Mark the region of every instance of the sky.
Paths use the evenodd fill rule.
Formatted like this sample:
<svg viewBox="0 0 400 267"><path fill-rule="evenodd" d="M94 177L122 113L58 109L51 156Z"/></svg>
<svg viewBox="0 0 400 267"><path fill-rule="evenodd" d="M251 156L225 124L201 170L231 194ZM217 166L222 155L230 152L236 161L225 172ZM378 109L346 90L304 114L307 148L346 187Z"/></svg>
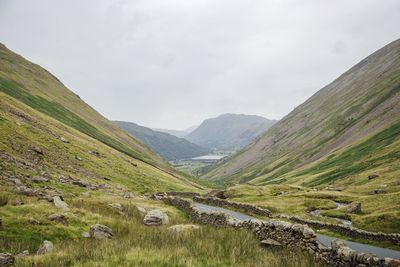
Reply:
<svg viewBox="0 0 400 267"><path fill-rule="evenodd" d="M235 113L261 115L270 119L280 119L312 95L365 57L390 42L400 38L400 1L392 0L204 0L0 0L0 41L9 48L50 71L91 106L111 120L125 120L156 128L182 129L199 124L205 119L225 113Z"/></svg>

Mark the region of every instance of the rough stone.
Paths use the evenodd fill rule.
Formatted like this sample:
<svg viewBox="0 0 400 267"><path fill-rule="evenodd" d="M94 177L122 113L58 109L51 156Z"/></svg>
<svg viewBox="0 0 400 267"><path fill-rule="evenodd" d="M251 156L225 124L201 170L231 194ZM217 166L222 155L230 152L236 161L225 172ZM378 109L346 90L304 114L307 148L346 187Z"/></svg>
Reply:
<svg viewBox="0 0 400 267"><path fill-rule="evenodd" d="M82 161L82 158L78 156L75 156L75 159L79 161Z"/></svg>
<svg viewBox="0 0 400 267"><path fill-rule="evenodd" d="M51 222L52 221L64 224L64 225L68 225L68 220L66 216L58 214L53 214L48 217L48 218Z"/></svg>
<svg viewBox="0 0 400 267"><path fill-rule="evenodd" d="M64 143L69 143L69 140L68 140L61 136L60 138L60 142L61 141Z"/></svg>
<svg viewBox="0 0 400 267"><path fill-rule="evenodd" d="M42 149L38 147L33 147L32 150L38 154L43 155L44 154Z"/></svg>
<svg viewBox="0 0 400 267"><path fill-rule="evenodd" d="M13 254L7 253L0 253L0 265L1 267L6 266L10 266L14 264L15 262L15 257L11 255Z"/></svg>
<svg viewBox="0 0 400 267"><path fill-rule="evenodd" d="M39 225L42 223L40 221L34 218L30 218L29 221L30 224L35 225Z"/></svg>
<svg viewBox="0 0 400 267"><path fill-rule="evenodd" d="M45 240L40 246L37 252L38 255L41 255L49 253L54 250L54 246L52 242L50 241Z"/></svg>
<svg viewBox="0 0 400 267"><path fill-rule="evenodd" d="M20 253L15 256L17 258L21 258L28 257L30 254L28 250L24 250L24 251Z"/></svg>
<svg viewBox="0 0 400 267"><path fill-rule="evenodd" d="M32 182L36 183L40 183L49 181L49 179L44 177L38 176L36 176L32 178Z"/></svg>
<svg viewBox="0 0 400 267"><path fill-rule="evenodd" d="M65 211L68 211L69 209L68 205L59 197L61 196L54 196L53 198L53 202L56 207Z"/></svg>
<svg viewBox="0 0 400 267"><path fill-rule="evenodd" d="M90 229L90 237L97 239L113 239L114 237L114 235L111 229L108 227L104 225L98 224L94 224L96 225L92 225Z"/></svg>
<svg viewBox="0 0 400 267"><path fill-rule="evenodd" d="M376 174L371 174L373 175L368 175L368 179L370 180L375 179L380 177L380 176Z"/></svg>
<svg viewBox="0 0 400 267"><path fill-rule="evenodd" d="M89 232L83 232L82 235L82 237L86 238L90 238L91 237Z"/></svg>
<svg viewBox="0 0 400 267"><path fill-rule="evenodd" d="M167 214L163 211L158 209L157 209L147 212L147 214L145 216L143 221L145 225L153 226L164 225L169 223L169 219Z"/></svg>

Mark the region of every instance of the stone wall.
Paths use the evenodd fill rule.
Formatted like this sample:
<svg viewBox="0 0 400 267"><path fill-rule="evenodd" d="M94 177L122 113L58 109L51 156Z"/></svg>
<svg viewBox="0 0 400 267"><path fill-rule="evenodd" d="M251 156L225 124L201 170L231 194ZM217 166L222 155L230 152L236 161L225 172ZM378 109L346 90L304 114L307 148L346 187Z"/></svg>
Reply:
<svg viewBox="0 0 400 267"><path fill-rule="evenodd" d="M211 205L221 207L228 207L238 209L244 211L244 212L253 214L258 215L270 217L272 216L272 214L269 210L258 207L254 205L235 202L230 201L217 198L209 197L203 197L195 196L194 195L193 200L197 202Z"/></svg>
<svg viewBox="0 0 400 267"><path fill-rule="evenodd" d="M166 196L159 198L166 203L174 206L182 210L188 214L192 220L199 223L212 225L247 229L251 231L261 240L271 239L281 245L287 247L299 248L313 254L315 258L325 262L330 266L339 267L358 267L362 266L381 267L385 267L400 266L400 261L387 258L381 259L371 254L363 253L358 253L348 247L341 241L337 240L333 241L331 247L326 247L319 243L313 230L306 225L300 224L294 224L282 221L273 220L269 221L249 220L251 221L238 221L223 213L215 212L204 212L196 208L191 200L182 199L178 197Z"/></svg>
<svg viewBox="0 0 400 267"><path fill-rule="evenodd" d="M294 222L305 224L309 225L308 226L320 229L325 229L340 233L346 236L357 238L360 238L368 240L379 241L383 241L388 242L399 245L400 243L400 234L390 233L391 234L379 232L371 232L359 229L346 225L326 223L318 221L304 219L297 216L281 215L277 215L276 217L288 219Z"/></svg>

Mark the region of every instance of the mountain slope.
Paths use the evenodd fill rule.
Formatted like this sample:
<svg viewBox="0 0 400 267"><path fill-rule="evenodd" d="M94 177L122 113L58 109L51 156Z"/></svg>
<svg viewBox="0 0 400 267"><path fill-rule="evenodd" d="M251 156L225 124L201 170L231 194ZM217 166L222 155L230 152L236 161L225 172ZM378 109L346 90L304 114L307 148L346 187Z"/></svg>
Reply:
<svg viewBox="0 0 400 267"><path fill-rule="evenodd" d="M33 108L106 144L124 153L152 164L168 168L167 163L163 161L160 157L151 151L147 146L131 137L97 112L83 101L78 96L68 89L55 77L44 69L7 49L4 45L0 44L0 91L13 97Z"/></svg>
<svg viewBox="0 0 400 267"><path fill-rule="evenodd" d="M248 182L256 184L281 183L305 183L309 185L317 185L335 182L347 178L383 168L392 173L397 170L400 150L399 142L400 100L400 40L397 40L377 51L346 72L333 82L322 89L276 124L252 144L236 155L228 159L204 176L204 178L230 183L235 182ZM382 155L383 148L387 153Z"/></svg>
<svg viewBox="0 0 400 267"><path fill-rule="evenodd" d="M169 134L180 138L184 138L185 136L189 134L197 128L199 126L192 126L188 128L183 130L173 130L169 129L153 128L152 130L160 132L168 133Z"/></svg>
<svg viewBox="0 0 400 267"><path fill-rule="evenodd" d="M166 159L169 160L190 159L191 158L204 155L209 153L210 151L195 144L191 143L183 138L179 138L170 134L156 131L130 122L116 121L115 122L118 126L151 147L155 151Z"/></svg>
<svg viewBox="0 0 400 267"><path fill-rule="evenodd" d="M265 131L275 123L275 121L269 120L260 116L237 114L223 114L218 117L205 120L198 128L184 138L191 142L210 149L223 150L236 150L250 143L258 136Z"/></svg>

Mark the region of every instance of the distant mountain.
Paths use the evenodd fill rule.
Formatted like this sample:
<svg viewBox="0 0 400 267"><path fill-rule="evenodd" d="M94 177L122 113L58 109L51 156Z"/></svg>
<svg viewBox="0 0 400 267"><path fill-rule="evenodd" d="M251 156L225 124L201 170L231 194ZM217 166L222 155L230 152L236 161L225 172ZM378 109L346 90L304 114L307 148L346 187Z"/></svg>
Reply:
<svg viewBox="0 0 400 267"><path fill-rule="evenodd" d="M183 130L177 130L167 129L153 128L151 129L155 131L167 133L174 136L182 138L189 134L193 131L198 127L198 125L194 125L196 126L193 126Z"/></svg>
<svg viewBox="0 0 400 267"><path fill-rule="evenodd" d="M364 180L371 173L384 174L380 184L395 185L394 179L399 179L399 167L400 149L400 39L380 49L357 64L334 81L319 91L277 123L255 142L231 158L221 163L203 177L211 180L235 183L239 182L257 184L295 183L314 186L336 183L342 183L346 186L355 185L364 188L357 191L370 190L371 183Z"/></svg>
<svg viewBox="0 0 400 267"><path fill-rule="evenodd" d="M186 159L204 155L208 154L210 151L209 149L201 147L186 140L167 133L152 130L152 129L145 127L139 125L131 122L115 121L118 126L134 136L143 142L148 145L161 156L168 160L173 160Z"/></svg>
<svg viewBox="0 0 400 267"><path fill-rule="evenodd" d="M263 117L254 115L234 114L223 114L218 117L205 120L199 127L185 137L185 138L191 142L206 148L220 150L237 150L251 143L257 137L271 127L276 121L267 119Z"/></svg>

